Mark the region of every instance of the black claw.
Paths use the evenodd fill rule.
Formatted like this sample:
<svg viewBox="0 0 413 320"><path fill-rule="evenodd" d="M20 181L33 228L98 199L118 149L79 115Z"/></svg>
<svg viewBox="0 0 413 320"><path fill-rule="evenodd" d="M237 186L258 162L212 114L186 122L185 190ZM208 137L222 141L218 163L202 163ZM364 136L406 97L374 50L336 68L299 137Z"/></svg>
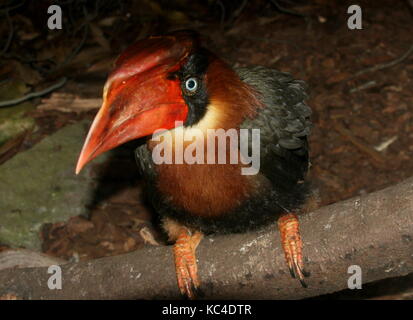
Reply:
<svg viewBox="0 0 413 320"><path fill-rule="evenodd" d="M301 273L304 277L308 277L310 276L310 272L306 270L301 268L301 267L297 265L297 268L300 274Z"/></svg>
<svg viewBox="0 0 413 320"><path fill-rule="evenodd" d="M187 295L189 294L184 293L186 294L181 294L181 295L184 301L185 300L191 300L196 298L195 295L194 291L192 291L194 295L194 298L191 298Z"/></svg>
<svg viewBox="0 0 413 320"><path fill-rule="evenodd" d="M304 280L300 279L300 282L303 288L307 288L308 287Z"/></svg>
<svg viewBox="0 0 413 320"><path fill-rule="evenodd" d="M291 277L295 279L296 277L295 273L293 268L289 268L290 273Z"/></svg>
<svg viewBox="0 0 413 320"><path fill-rule="evenodd" d="M200 287L196 288L194 286L193 290L193 294L194 292L195 299L202 298L206 295L205 294L202 289L198 288Z"/></svg>
<svg viewBox="0 0 413 320"><path fill-rule="evenodd" d="M203 298L205 295L203 291L199 288L196 288L192 283L191 286L191 291L193 295L193 297L192 299L185 293L181 293L181 295L184 300L195 300L199 298Z"/></svg>
<svg viewBox="0 0 413 320"><path fill-rule="evenodd" d="M289 268L292 278L296 279L298 275L302 274L304 277L308 277L310 276L310 272L300 268L300 266L294 264L293 268ZM304 280L299 277L298 281L299 280L303 288L307 288L308 286L305 282Z"/></svg>
<svg viewBox="0 0 413 320"><path fill-rule="evenodd" d="M189 300L188 294L185 292L186 293L180 292L181 296L182 299L185 300Z"/></svg>
<svg viewBox="0 0 413 320"><path fill-rule="evenodd" d="M191 292L194 293L194 297L195 296L194 289L194 285L193 287L192 282L189 286L189 287L190 288L186 287L186 291L185 292L181 292L181 296L183 300L191 300L191 299L188 294L188 288L190 293Z"/></svg>

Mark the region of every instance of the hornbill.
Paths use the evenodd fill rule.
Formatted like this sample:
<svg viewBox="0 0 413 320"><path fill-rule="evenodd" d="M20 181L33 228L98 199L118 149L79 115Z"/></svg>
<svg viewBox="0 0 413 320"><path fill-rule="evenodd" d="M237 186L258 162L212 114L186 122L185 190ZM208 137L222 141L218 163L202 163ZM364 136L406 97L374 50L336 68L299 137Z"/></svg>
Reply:
<svg viewBox="0 0 413 320"><path fill-rule="evenodd" d="M305 178L309 165L307 138L311 130L310 109L304 101L307 97L304 82L293 79L289 74L259 66L233 68L204 47L198 34L192 31L176 31L162 36L153 36L139 41L125 50L118 58L103 89L103 103L93 122L79 157L76 169L76 174L90 161L100 154L130 140L147 137L146 143L136 149L136 158L147 186L146 190L169 238L174 243L173 247L178 285L181 293L189 298L194 298L200 283L197 273L196 248L204 234L243 232L278 221L286 261L293 277L298 277L304 287L306 273L303 269L302 247L297 214L301 212L310 192ZM242 174L243 162L231 163L206 163L201 161L193 163L154 163L153 152L161 141L169 144L173 154L178 152L173 142L177 135L196 129L204 134L197 138L196 144L205 144L211 129L260 129L260 167L258 173L253 175ZM169 142L155 137L160 132L169 132L173 138ZM186 140L182 148L188 148L190 143Z"/></svg>

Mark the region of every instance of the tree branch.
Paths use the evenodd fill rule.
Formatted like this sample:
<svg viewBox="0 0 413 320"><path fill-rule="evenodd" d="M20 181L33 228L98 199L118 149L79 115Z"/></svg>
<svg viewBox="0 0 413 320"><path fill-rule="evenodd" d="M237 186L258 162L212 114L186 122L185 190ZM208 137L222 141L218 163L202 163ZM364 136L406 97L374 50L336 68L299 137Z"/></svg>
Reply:
<svg viewBox="0 0 413 320"><path fill-rule="evenodd" d="M347 288L348 270L349 265L359 265L362 270L362 279L364 283L386 278L405 275L413 271L413 177L402 183L377 192L324 207L301 217L301 227L307 268L311 274L307 280L308 289L302 288L297 280L291 278L285 263L278 232L275 224L261 231L244 234L206 237L201 243L197 250L200 277L205 298L270 299L292 299L316 296ZM13 294L21 298L36 299L136 299L179 298L174 269L171 247L147 247L132 253L89 261L62 265L62 290L49 290L47 284L50 275L45 267L41 268L7 269L0 272L0 295Z"/></svg>

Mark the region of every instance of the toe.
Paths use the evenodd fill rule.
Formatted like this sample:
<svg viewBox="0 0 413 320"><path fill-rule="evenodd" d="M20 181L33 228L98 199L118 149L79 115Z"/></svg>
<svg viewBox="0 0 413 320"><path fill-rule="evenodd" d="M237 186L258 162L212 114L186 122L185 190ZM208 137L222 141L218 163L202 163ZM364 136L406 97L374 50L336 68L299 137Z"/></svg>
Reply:
<svg viewBox="0 0 413 320"><path fill-rule="evenodd" d="M304 278L308 273L304 271L304 267L302 253L302 242L299 231L299 224L297 216L294 214L290 213L281 217L278 222L280 232L281 236L282 245L285 255L285 257L290 273L293 278L298 278L302 286L306 288L307 284L305 283Z"/></svg>

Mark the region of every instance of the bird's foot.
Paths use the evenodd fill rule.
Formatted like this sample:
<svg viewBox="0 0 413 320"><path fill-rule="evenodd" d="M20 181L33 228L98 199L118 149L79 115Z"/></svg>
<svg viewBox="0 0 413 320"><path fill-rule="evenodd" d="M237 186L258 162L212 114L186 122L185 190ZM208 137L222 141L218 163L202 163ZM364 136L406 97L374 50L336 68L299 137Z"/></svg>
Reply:
<svg viewBox="0 0 413 320"><path fill-rule="evenodd" d="M199 232L191 233L185 226L180 233L176 241L173 249L174 251L176 273L178 284L181 294L190 299L194 299L196 290L199 288L200 284L197 272L197 265L195 252L197 247L203 236L203 234Z"/></svg>
<svg viewBox="0 0 413 320"><path fill-rule="evenodd" d="M298 278L302 286L306 288L307 286L303 278L308 276L308 273L304 269L302 250L303 246L299 231L299 221L297 216L293 213L289 213L282 216L278 219L278 226L280 231L281 237L282 247L284 251L286 261L289 268L291 274L293 278Z"/></svg>

